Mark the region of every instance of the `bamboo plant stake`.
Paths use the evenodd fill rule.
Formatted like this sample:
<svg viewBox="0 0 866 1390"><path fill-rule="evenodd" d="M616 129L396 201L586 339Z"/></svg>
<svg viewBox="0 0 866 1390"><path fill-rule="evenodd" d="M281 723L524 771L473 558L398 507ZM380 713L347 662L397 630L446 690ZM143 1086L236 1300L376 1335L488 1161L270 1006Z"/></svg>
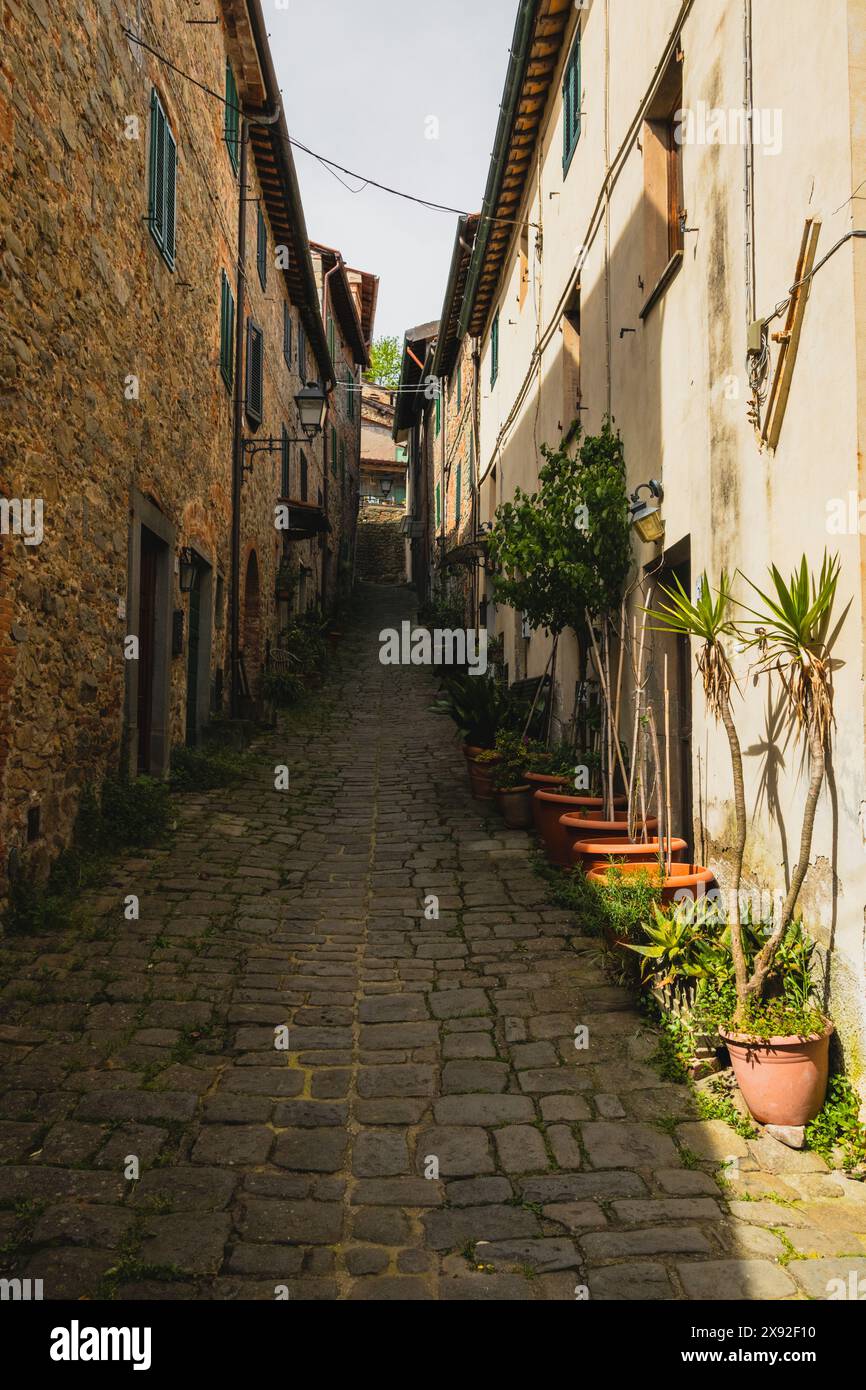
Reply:
<svg viewBox="0 0 866 1390"><path fill-rule="evenodd" d="M665 794L666 816L666 837L664 841L666 878L671 876L672 854L671 844L672 828L671 799L670 756L670 694L668 678L668 652L664 657L664 698L665 720Z"/></svg>

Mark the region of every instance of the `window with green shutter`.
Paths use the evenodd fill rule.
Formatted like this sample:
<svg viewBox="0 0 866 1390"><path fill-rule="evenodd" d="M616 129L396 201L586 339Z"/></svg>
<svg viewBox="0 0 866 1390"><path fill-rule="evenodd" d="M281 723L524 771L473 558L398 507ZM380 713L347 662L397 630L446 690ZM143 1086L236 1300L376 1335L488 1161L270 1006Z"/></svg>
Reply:
<svg viewBox="0 0 866 1390"><path fill-rule="evenodd" d="M306 384L307 357L306 344L306 334L303 324L299 322L298 331L298 373L301 379L302 384Z"/></svg>
<svg viewBox="0 0 866 1390"><path fill-rule="evenodd" d="M435 434L437 438L440 434L441 424L441 395L438 390L435 399Z"/></svg>
<svg viewBox="0 0 866 1390"><path fill-rule="evenodd" d="M458 464L456 470L455 499L455 519L458 526L460 521L462 500L462 466Z"/></svg>
<svg viewBox="0 0 866 1390"><path fill-rule="evenodd" d="M289 456L289 435L284 423L281 427L281 489L280 496L287 499L290 495Z"/></svg>
<svg viewBox="0 0 866 1390"><path fill-rule="evenodd" d="M264 355L263 330L248 319L247 332L246 401L246 412L249 422L255 426L261 425L263 417L263 377Z"/></svg>
<svg viewBox="0 0 866 1390"><path fill-rule="evenodd" d="M227 274L223 268L221 273L220 338L220 370L227 388L231 390L234 378L234 350L235 304Z"/></svg>
<svg viewBox="0 0 866 1390"><path fill-rule="evenodd" d="M266 287L267 275L267 225L260 206L257 213L257 266L260 283L263 291Z"/></svg>
<svg viewBox="0 0 866 1390"><path fill-rule="evenodd" d="M237 175L239 165L239 150L240 106L237 87L231 66L227 61L225 79L225 112L224 137L233 169Z"/></svg>
<svg viewBox="0 0 866 1390"><path fill-rule="evenodd" d="M491 371L491 386L495 385L499 372L499 338L500 316L498 309L493 320L491 331L490 349Z"/></svg>
<svg viewBox="0 0 866 1390"><path fill-rule="evenodd" d="M283 303L283 353L286 363L290 368L292 361L292 323L291 312L288 304L285 300Z"/></svg>
<svg viewBox="0 0 866 1390"><path fill-rule="evenodd" d="M437 530L440 526L441 516L441 484L437 482L435 490L435 522Z"/></svg>
<svg viewBox="0 0 866 1390"><path fill-rule="evenodd" d="M567 171L580 137L581 128L581 35L579 27L564 73L562 92L563 114L563 172Z"/></svg>
<svg viewBox="0 0 866 1390"><path fill-rule="evenodd" d="M148 224L152 235L168 267L174 271L176 243L176 193L177 147L156 89L152 89L151 99Z"/></svg>
<svg viewBox="0 0 866 1390"><path fill-rule="evenodd" d="M328 314L327 319L327 339L329 352L332 362L335 362L336 350L335 325L332 315Z"/></svg>

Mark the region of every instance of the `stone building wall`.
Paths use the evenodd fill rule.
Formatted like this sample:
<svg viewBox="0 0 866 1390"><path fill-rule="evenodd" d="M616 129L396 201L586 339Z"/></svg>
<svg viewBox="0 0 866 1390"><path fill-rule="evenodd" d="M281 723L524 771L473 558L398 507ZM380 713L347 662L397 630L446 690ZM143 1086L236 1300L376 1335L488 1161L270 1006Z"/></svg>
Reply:
<svg viewBox="0 0 866 1390"><path fill-rule="evenodd" d="M107 0L68 7L61 26L43 0L1 0L0 22L0 497L42 500L45 538L35 546L10 533L0 540L0 900L10 851L40 874L69 838L82 786L137 760L128 731L136 700L123 639L138 628L135 536L150 517L163 533L167 608L184 614L184 652L166 660L167 712L156 773L164 772L170 747L185 737L189 601L179 590L177 555L181 545L194 546L208 571L203 624L213 634L205 684L228 669L232 400L219 371L220 269L234 282L238 184L224 139L224 107L124 37L127 6ZM259 456L243 485L241 603L263 644L274 637L274 578L278 539L273 525L279 457ZM298 382L282 360L282 303L286 278L270 264L267 293L260 291L255 266L255 202L249 203L247 238L248 303L266 331L264 410L260 435L278 434L283 419L295 434L291 401ZM223 25L187 25L172 0L147 0L142 38L217 92L223 92L228 41ZM150 93L156 87L177 144L177 245L174 271L165 263L147 225ZM321 444L309 451L312 494L321 460ZM261 191L250 159L250 197ZM252 599L258 570L258 614Z"/></svg>
<svg viewBox="0 0 866 1390"><path fill-rule="evenodd" d="M405 582L406 577L405 542L402 526L405 513L402 507L373 504L362 505L359 512L356 565L356 577L367 582L396 584Z"/></svg>

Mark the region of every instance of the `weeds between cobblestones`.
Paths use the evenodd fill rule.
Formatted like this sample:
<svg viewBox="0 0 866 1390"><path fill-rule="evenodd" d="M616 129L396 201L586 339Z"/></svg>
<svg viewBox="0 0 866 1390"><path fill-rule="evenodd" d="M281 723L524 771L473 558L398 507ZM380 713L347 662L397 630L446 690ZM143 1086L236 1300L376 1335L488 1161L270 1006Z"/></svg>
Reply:
<svg viewBox="0 0 866 1390"><path fill-rule="evenodd" d="M406 590L372 590L322 693L258 741L237 785L178 798L174 840L112 864L108 882L85 900L92 927L5 941L0 1029L0 1234L3 1275L43 1278L45 1298L574 1299L826 1298L830 1280L866 1276L866 1188L829 1173L823 1158L737 1133L719 1117L701 1118L690 1092L658 1070L659 1036L622 988L605 976L598 947L569 909L548 902L532 867L530 838L484 819L468 794L460 753L429 709L434 685L422 671L379 665L376 633L405 616ZM273 768L283 762L292 770L289 792L274 791ZM123 920L125 894L140 895L140 919ZM276 1050L274 1030L288 1024L288 1051ZM589 1028L589 1047L575 1048L577 1026ZM125 1177L130 1155L138 1158L139 1178ZM438 898L438 916L424 916L431 896Z"/></svg>

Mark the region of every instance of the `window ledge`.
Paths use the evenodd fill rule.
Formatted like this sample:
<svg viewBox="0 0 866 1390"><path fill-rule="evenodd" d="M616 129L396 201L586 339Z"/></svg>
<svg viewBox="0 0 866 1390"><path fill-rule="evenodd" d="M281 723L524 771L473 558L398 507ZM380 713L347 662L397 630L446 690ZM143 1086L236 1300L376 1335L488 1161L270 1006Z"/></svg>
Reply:
<svg viewBox="0 0 866 1390"><path fill-rule="evenodd" d="M646 319L657 302L663 295L683 264L684 254L683 250L678 250L672 256L645 302L639 316L642 321Z"/></svg>

